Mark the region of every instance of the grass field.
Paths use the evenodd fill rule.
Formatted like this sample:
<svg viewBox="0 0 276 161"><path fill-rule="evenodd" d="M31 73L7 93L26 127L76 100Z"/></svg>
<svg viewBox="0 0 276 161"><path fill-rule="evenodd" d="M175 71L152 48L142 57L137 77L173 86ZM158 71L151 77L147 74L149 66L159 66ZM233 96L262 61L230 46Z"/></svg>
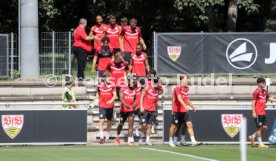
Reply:
<svg viewBox="0 0 276 161"><path fill-rule="evenodd" d="M181 147L171 148L167 146L163 145L157 145L155 146L138 146L130 147L122 146L118 147L112 146L34 146L0 147L0 160L3 161L212 161L240 161L239 149L239 145L204 145L196 147ZM250 147L248 147L248 161L276 161L276 148L261 149Z"/></svg>

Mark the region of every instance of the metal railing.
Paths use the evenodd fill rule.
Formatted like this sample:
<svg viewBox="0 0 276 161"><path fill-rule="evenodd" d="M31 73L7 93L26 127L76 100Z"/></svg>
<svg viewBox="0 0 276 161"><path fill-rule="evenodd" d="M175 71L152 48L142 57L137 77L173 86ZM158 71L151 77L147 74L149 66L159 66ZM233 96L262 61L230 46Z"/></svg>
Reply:
<svg viewBox="0 0 276 161"><path fill-rule="evenodd" d="M70 32L56 32L52 31L54 32L43 32L41 33L40 42L40 74L42 75L53 74L51 75L71 74L71 60L72 38L72 33Z"/></svg>

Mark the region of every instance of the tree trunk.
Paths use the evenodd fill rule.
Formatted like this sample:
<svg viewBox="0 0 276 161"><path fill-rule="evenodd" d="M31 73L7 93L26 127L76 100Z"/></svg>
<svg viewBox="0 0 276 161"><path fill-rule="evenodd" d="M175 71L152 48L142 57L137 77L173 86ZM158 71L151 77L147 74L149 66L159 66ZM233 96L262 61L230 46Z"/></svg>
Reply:
<svg viewBox="0 0 276 161"><path fill-rule="evenodd" d="M229 2L228 11L227 24L227 28L229 32L235 32L236 30L236 25L238 16L238 12L237 1L235 0L230 0Z"/></svg>

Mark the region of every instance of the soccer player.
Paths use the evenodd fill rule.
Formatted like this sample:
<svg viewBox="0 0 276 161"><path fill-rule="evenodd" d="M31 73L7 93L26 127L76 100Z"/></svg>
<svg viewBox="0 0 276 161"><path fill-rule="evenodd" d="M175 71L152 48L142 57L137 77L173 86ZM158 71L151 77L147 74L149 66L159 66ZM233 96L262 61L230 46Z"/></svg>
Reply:
<svg viewBox="0 0 276 161"><path fill-rule="evenodd" d="M120 87L126 86L125 85L125 78L127 74L128 69L128 63L124 61L122 56L120 52L119 52L115 54L114 61L112 61L108 64L107 69L111 74L112 79L112 83L115 85L116 89L117 97L119 101L120 99L119 95L120 91Z"/></svg>
<svg viewBox="0 0 276 161"><path fill-rule="evenodd" d="M103 73L104 81L105 82L101 82L98 87L98 90L96 95L96 99L99 99L99 112L100 116L99 127L100 138L100 142L102 145L105 141L108 142L109 140L110 133L112 126L112 120L113 114L114 102L116 98L116 92L114 87L110 82L110 76L108 72ZM107 120L107 127L106 140L104 140L104 136L103 132L104 128L104 122L106 118Z"/></svg>
<svg viewBox="0 0 276 161"><path fill-rule="evenodd" d="M159 81L157 77L153 80L153 84L151 86L146 84L146 85L142 91L141 93L140 100L140 109L143 114L142 118L141 116L142 127L141 131L146 131L146 144L148 145L152 145L152 143L150 141L150 137L152 130L152 125L154 124L156 115L158 99L159 91L160 89L158 81Z"/></svg>
<svg viewBox="0 0 276 161"><path fill-rule="evenodd" d="M264 78L258 78L257 81L257 86L258 86L255 90L253 94L252 111L252 116L254 119L257 127L257 131L248 137L251 143L253 147L256 136L259 144L258 145L259 148L268 148L262 141L262 133L268 129L267 123L266 120L266 110L265 112L266 105L266 101L268 100L274 102L276 102L276 98L275 100L272 96L271 97L267 90L265 90L265 86L266 86Z"/></svg>
<svg viewBox="0 0 276 161"><path fill-rule="evenodd" d="M122 17L120 20L120 23L121 27L124 27L128 25L128 19L126 17Z"/></svg>
<svg viewBox="0 0 276 161"><path fill-rule="evenodd" d="M95 50L101 46L102 46L102 44L101 39L105 36L104 33L105 29L106 31L106 26L107 25L103 24L103 17L101 15L97 15L96 18L96 22L97 24L93 26L92 26L90 31L89 36L95 36L94 43L93 48L94 46L94 50Z"/></svg>
<svg viewBox="0 0 276 161"><path fill-rule="evenodd" d="M79 26L75 29L74 34L74 45L73 43L74 51L75 56L76 54L77 62L77 67L78 71L77 72L77 76L79 80L83 80L84 76L84 72L86 65L88 54L90 54L92 50L91 43L91 41L95 39L95 38L93 35L87 36L85 29L87 25L87 20L83 18L81 18L79 22Z"/></svg>
<svg viewBox="0 0 276 161"><path fill-rule="evenodd" d="M120 122L117 128L117 134L116 141L117 145L120 145L120 134L124 124L127 119L128 121L128 146L132 146L133 130L134 118L135 114L136 98L136 91L130 79L128 79L128 83L127 87L121 88L120 93L121 106L120 107Z"/></svg>
<svg viewBox="0 0 276 161"><path fill-rule="evenodd" d="M109 20L109 24L106 26L105 35L107 37L110 39L110 46L113 48L114 52L115 53L120 52L120 47L119 38L120 32L121 34L122 27L116 24L116 17L112 15L110 15L108 20Z"/></svg>
<svg viewBox="0 0 276 161"><path fill-rule="evenodd" d="M146 53L142 51L143 49L143 44L141 43L137 43L136 47L136 51L135 54L132 54L130 67L130 71L133 73L137 73L135 74L139 77L137 78L145 78L147 73L149 73L150 69L149 70L149 65Z"/></svg>
<svg viewBox="0 0 276 161"><path fill-rule="evenodd" d="M128 62L130 65L131 54L135 53L136 48L136 44L139 42L141 42L143 45L143 49L146 50L146 46L142 37L142 33L140 28L138 27L137 26L137 19L133 18L132 18L130 22L130 25L128 26L123 27L120 36L119 40L120 42L120 48L122 53L124 53L124 60Z"/></svg>
<svg viewBox="0 0 276 161"><path fill-rule="evenodd" d="M103 45L100 47L96 49L95 54L93 60L91 71L91 74L93 77L96 65L97 61L98 62L97 69L97 77L100 78L104 75L103 74L107 69L108 64L112 61L113 57L113 48L110 46L109 45L110 39L107 37L103 37L102 40Z"/></svg>
<svg viewBox="0 0 276 161"><path fill-rule="evenodd" d="M169 139L169 144L171 147L175 147L175 145L173 141L173 138L175 134L176 129L181 127L182 123L187 125L187 130L190 136L192 144L192 146L195 146L201 144L201 142L197 142L195 138L194 133L192 121L188 111L189 111L189 105L193 110L195 113L196 109L193 105L189 98L188 77L185 73L180 76L180 85L176 86L173 92L172 113L173 118L169 133L170 138Z"/></svg>

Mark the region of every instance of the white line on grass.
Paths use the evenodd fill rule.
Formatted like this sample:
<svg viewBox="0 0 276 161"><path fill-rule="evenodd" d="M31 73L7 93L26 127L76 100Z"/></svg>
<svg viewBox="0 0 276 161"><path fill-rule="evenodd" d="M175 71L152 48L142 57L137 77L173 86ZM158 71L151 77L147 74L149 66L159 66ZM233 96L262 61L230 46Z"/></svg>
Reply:
<svg viewBox="0 0 276 161"><path fill-rule="evenodd" d="M177 155L184 156L197 159L209 161L218 161L218 160L206 158L205 157L201 157L193 155L182 153L175 152L171 151L163 150L152 148L141 148L139 149L149 150L161 152L166 153L173 154Z"/></svg>

